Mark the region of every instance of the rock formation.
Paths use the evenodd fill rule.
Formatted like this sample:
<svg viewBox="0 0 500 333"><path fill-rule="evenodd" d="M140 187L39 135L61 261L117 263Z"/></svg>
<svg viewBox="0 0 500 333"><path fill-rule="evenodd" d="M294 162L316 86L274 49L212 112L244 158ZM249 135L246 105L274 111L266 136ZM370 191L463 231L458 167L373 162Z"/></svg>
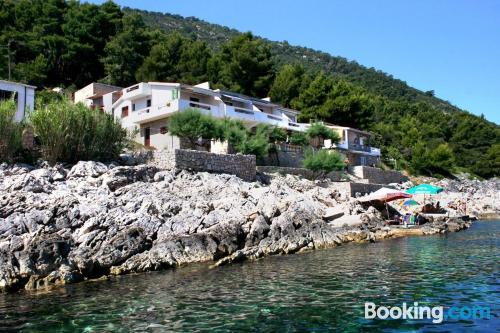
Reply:
<svg viewBox="0 0 500 333"><path fill-rule="evenodd" d="M355 199L340 198L328 181L311 181L291 176L286 177L259 175L257 182L246 182L234 176L173 170L167 171L143 164L123 166L93 162L80 162L72 167L41 165L36 168L26 165L0 166L0 290L36 289L111 275L162 269L194 262L213 261L218 265L275 254L284 254L339 245L348 242L366 242L405 234L383 226L380 213L373 208L364 209ZM469 225L460 222L436 223L421 229L420 234L443 232L449 229L462 229ZM350 223L334 223L339 216L352 218Z"/></svg>

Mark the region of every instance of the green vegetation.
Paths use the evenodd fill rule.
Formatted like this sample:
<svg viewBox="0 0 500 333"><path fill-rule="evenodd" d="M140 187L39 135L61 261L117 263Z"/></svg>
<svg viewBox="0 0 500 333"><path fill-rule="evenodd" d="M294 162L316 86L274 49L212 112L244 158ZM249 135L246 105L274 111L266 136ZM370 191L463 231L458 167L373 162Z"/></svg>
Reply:
<svg viewBox="0 0 500 333"><path fill-rule="evenodd" d="M305 133L301 132L294 132L290 137L290 143L294 145L305 146L307 146L309 143L309 139L307 135Z"/></svg>
<svg viewBox="0 0 500 333"><path fill-rule="evenodd" d="M0 101L0 161L13 161L17 154L18 155L22 148L21 142L23 126L20 124L13 121L16 111L16 102L12 99Z"/></svg>
<svg viewBox="0 0 500 333"><path fill-rule="evenodd" d="M319 171L330 172L336 170L344 170L345 166L342 157L339 153L333 151L322 149L315 151L310 149L306 151L304 161L303 163L304 167L313 171Z"/></svg>
<svg viewBox="0 0 500 333"><path fill-rule="evenodd" d="M270 138L273 132L268 126L258 126L254 133L247 129L244 124L239 121L228 119L217 119L210 116L201 114L198 110L192 109L188 109L184 111L176 113L170 118L169 125L169 129L170 133L185 139L190 143L191 148L195 148L197 141L201 138L207 140L217 139L222 140L227 140L229 144L235 152L246 154L253 154L259 159L268 155Z"/></svg>
<svg viewBox="0 0 500 333"><path fill-rule="evenodd" d="M36 109L31 115L29 120L34 129L35 134L40 142L42 157L51 163L60 162L75 162L81 160L94 160L105 161L117 158L127 142L127 133L115 119L110 115L97 110L90 109L82 104L75 104L65 99L61 101L53 101L44 105L38 104Z"/></svg>
<svg viewBox="0 0 500 333"><path fill-rule="evenodd" d="M217 137L220 132L218 128L219 124L213 117L204 115L195 109L189 108L182 112L178 112L171 117L168 124L169 130L171 134L187 140L191 148L195 148L198 141L201 138L205 140L211 140Z"/></svg>
<svg viewBox="0 0 500 333"><path fill-rule="evenodd" d="M337 143L340 139L340 138L336 132L327 127L321 123L313 123L308 127L306 131L306 135L311 139L318 138L325 140L328 139L332 141L332 143Z"/></svg>
<svg viewBox="0 0 500 333"><path fill-rule="evenodd" d="M406 168L417 174L446 174L457 170L468 171L483 177L500 176L497 159L500 140L500 126L468 113L434 96L433 90L422 92L380 71L362 66L355 62L302 47L291 46L286 42L274 42L192 18L120 8L110 0L101 5L57 0L5 0L0 3L0 46L0 78L8 79L7 52L12 56L12 79L44 87L64 86L74 90L94 81L127 86L142 80L177 81L192 83L208 80L213 86L259 97L271 96L274 100L301 111L300 120L305 121L322 121L374 132L373 145L381 148L383 155L394 159L398 168ZM264 144L244 131L231 124L228 135L239 141L238 145L242 151L264 151ZM299 143L304 138L289 138Z"/></svg>

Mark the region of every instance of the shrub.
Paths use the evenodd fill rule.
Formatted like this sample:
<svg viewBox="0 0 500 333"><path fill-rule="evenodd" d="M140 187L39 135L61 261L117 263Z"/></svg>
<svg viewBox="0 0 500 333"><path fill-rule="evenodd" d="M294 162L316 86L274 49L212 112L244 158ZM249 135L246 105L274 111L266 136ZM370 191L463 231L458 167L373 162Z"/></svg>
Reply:
<svg viewBox="0 0 500 333"><path fill-rule="evenodd" d="M226 140L230 146L234 148L243 142L243 141L248 134L248 130L242 122L237 120L233 120L228 118L223 119L218 121L218 133L216 137L217 138L222 140Z"/></svg>
<svg viewBox="0 0 500 333"><path fill-rule="evenodd" d="M321 171L328 172L336 170L343 170L345 167L345 165L340 154L332 151L322 149L316 152L309 150L306 151L304 160L303 164L305 168L314 171Z"/></svg>
<svg viewBox="0 0 500 333"><path fill-rule="evenodd" d="M43 158L52 163L57 161L66 162L75 162L79 160L94 160L105 161L117 158L127 142L127 131L121 127L120 123L110 115L97 110L92 110L81 104L74 104L67 99L59 100L53 100L44 105L38 102L36 110L30 115L30 121L34 129L35 134L41 145Z"/></svg>
<svg viewBox="0 0 500 333"><path fill-rule="evenodd" d="M16 103L12 98L4 101L0 101L0 161L12 161L22 149L22 132L23 128L22 124L17 123L14 119L16 111Z"/></svg>
<svg viewBox="0 0 500 333"><path fill-rule="evenodd" d="M306 146L309 144L309 140L306 134L302 132L294 132L290 137L290 143L294 145L305 146Z"/></svg>
<svg viewBox="0 0 500 333"><path fill-rule="evenodd" d="M197 142L200 138L208 140L214 139L221 135L219 124L215 118L203 114L197 110L189 108L181 112L175 113L170 119L168 126L171 134L187 140L192 148L195 148Z"/></svg>
<svg viewBox="0 0 500 333"><path fill-rule="evenodd" d="M236 151L243 154L248 154L255 155L257 159L261 159L268 155L270 145L268 137L264 131L256 131L256 133L252 134L248 132L240 143L235 146Z"/></svg>
<svg viewBox="0 0 500 333"><path fill-rule="evenodd" d="M306 135L311 139L318 138L325 140L326 139L330 139L333 143L337 143L340 139L339 135L334 131L321 123L313 123L308 127L306 131Z"/></svg>
<svg viewBox="0 0 500 333"><path fill-rule="evenodd" d="M269 138L270 142L274 143L278 142L282 142L286 141L287 137L287 133L285 129L279 127L273 126L275 127L271 127L269 131Z"/></svg>

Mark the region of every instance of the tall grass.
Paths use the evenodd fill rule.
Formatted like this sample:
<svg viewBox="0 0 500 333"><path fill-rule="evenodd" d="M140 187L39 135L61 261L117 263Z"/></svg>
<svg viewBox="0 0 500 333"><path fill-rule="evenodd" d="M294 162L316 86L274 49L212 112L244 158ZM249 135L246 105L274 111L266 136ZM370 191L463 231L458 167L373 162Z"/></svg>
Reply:
<svg viewBox="0 0 500 333"><path fill-rule="evenodd" d="M35 111L31 114L30 121L34 129L36 137L40 140L42 157L53 164L58 161L65 162L75 162L81 160L96 160L105 161L117 158L127 141L127 131L121 127L120 123L110 115L97 110L92 110L81 104L73 104L70 100L65 99L60 101L54 100L45 105L38 104Z"/></svg>
<svg viewBox="0 0 500 333"><path fill-rule="evenodd" d="M0 101L0 161L13 161L17 155L22 149L22 132L23 128L22 124L15 122L14 119L17 107L15 102L12 98L7 100Z"/></svg>

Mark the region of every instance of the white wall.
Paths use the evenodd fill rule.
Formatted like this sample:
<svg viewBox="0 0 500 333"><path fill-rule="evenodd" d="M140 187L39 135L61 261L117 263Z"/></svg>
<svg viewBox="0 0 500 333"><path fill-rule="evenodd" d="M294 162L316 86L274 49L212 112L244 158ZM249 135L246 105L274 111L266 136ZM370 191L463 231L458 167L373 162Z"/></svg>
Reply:
<svg viewBox="0 0 500 333"><path fill-rule="evenodd" d="M34 87L7 81L0 81L0 90L9 91L17 94L17 108L15 116L15 121L20 122L25 118L27 112L33 112L34 108L35 89Z"/></svg>
<svg viewBox="0 0 500 333"><path fill-rule="evenodd" d="M86 104L84 105L89 105L90 101L87 98L94 95L94 84L92 83L88 85L79 90L74 93L74 102L76 103L80 102Z"/></svg>

